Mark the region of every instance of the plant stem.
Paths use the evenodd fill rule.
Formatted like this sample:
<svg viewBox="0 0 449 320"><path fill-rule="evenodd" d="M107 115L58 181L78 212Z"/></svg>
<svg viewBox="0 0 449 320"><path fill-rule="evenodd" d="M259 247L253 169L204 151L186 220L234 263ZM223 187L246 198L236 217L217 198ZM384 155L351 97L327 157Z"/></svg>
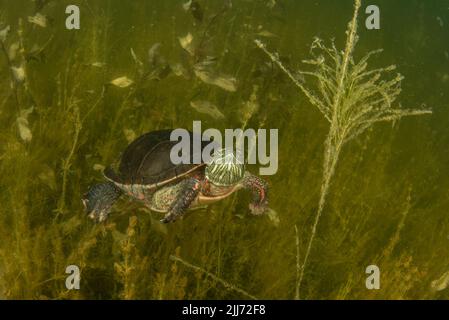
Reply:
<svg viewBox="0 0 449 320"><path fill-rule="evenodd" d="M338 76L338 89L334 100L332 113L331 126L326 140L323 167L323 175L319 202L318 207L307 248L303 264L301 269L298 286L298 300L299 298L299 290L304 276L304 272L307 265L313 242L315 238L317 227L324 208L326 203L327 196L331 181L335 171L341 149L345 139L345 135L340 132L339 127L339 112L342 94L344 91L345 79L347 75L348 66L351 55L354 48L357 29L357 17L361 4L361 0L355 0L354 5L354 13L348 29L345 50L343 56L343 63Z"/></svg>
<svg viewBox="0 0 449 320"><path fill-rule="evenodd" d="M0 41L1 45L2 52L3 52L7 63L10 75L12 86L13 93L15 98L15 101L17 105L17 106L19 113L21 109L18 95L18 91L16 81L13 72L13 66L12 62L9 57L7 50L3 41Z"/></svg>
<svg viewBox="0 0 449 320"><path fill-rule="evenodd" d="M62 169L63 169L62 186L61 196L60 201L57 212L56 218L58 218L60 214L64 211L65 207L65 201L67 185L67 176L71 166L71 162L76 150L78 143L80 133L82 128L82 124L80 120L79 114L79 110L77 108L75 111L75 127L74 138L69 154L65 160L63 160Z"/></svg>
<svg viewBox="0 0 449 320"><path fill-rule="evenodd" d="M221 284L227 288L237 292L249 298L254 300L258 300L256 297L241 289L235 286L207 271L200 267L191 264L187 262L179 257L172 255L170 255L170 259L174 261L177 261L181 263L185 266L194 270L202 273L209 277L215 281Z"/></svg>
<svg viewBox="0 0 449 320"><path fill-rule="evenodd" d="M327 120L331 123L331 120L325 109L318 99L314 96L312 92L305 88L295 77L282 63L279 59L277 55L274 54L267 50L264 44L259 40L255 40L256 45L272 60L272 62L276 64L292 81L305 95L313 105L315 105Z"/></svg>
<svg viewBox="0 0 449 320"><path fill-rule="evenodd" d="M303 279L305 269L307 265L312 246L316 233L317 227L325 205L332 177L333 177L338 160L341 148L341 143L338 143L337 147L332 151L331 139L330 134L327 139L326 145L324 165L324 169L321 188L320 195L319 203L313 226L312 227L311 235L307 247L306 252L302 266L300 269L300 273L299 280L297 286L297 300L300 297L299 292Z"/></svg>
<svg viewBox="0 0 449 320"><path fill-rule="evenodd" d="M299 300L300 294L299 296L300 280L300 275L301 269L299 255L299 240L298 229L296 225L294 227L295 231L296 247L296 281L295 296L295 300Z"/></svg>
<svg viewBox="0 0 449 320"><path fill-rule="evenodd" d="M343 62L338 78L338 88L335 100L334 101L334 114L338 109L340 102L342 93L344 92L344 81L346 77L349 61L353 51L355 45L357 28L357 20L358 12L360 8L361 4L361 0L355 0L354 7L354 14L349 26L347 39L343 58Z"/></svg>

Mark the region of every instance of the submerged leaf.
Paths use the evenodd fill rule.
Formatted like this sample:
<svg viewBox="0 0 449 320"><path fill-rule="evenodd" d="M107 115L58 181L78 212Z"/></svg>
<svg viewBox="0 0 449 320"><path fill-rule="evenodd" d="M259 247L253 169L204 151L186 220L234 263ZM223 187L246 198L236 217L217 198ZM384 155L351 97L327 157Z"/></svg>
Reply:
<svg viewBox="0 0 449 320"><path fill-rule="evenodd" d="M225 117L222 112L218 109L216 105L213 104L208 101L198 100L199 101L194 101L190 102L191 107L195 109L197 111L204 114L208 114L209 115L215 119L224 119Z"/></svg>
<svg viewBox="0 0 449 320"><path fill-rule="evenodd" d="M140 67L144 66L143 65L143 64L137 56L134 51L133 48L130 48L130 52L133 59L137 66L138 65Z"/></svg>
<svg viewBox="0 0 449 320"><path fill-rule="evenodd" d="M148 56L149 63L152 68L150 73L146 74L146 79L161 80L167 77L172 71L171 67L166 61L164 57L160 54L159 50L161 45L160 43L156 43L149 49Z"/></svg>
<svg viewBox="0 0 449 320"><path fill-rule="evenodd" d="M126 139L128 142L129 143L135 140L136 136L136 133L131 129L124 129L123 131Z"/></svg>
<svg viewBox="0 0 449 320"><path fill-rule="evenodd" d="M35 110L33 109L35 108L31 107L30 108L23 110L20 112L20 116L25 118L27 119L30 114Z"/></svg>
<svg viewBox="0 0 449 320"><path fill-rule="evenodd" d="M10 26L8 24L6 27L1 30L0 31L0 41L4 42L5 41L8 34L10 30Z"/></svg>
<svg viewBox="0 0 449 320"><path fill-rule="evenodd" d="M100 164L94 164L93 168L96 172L97 171L103 172L105 168L105 166Z"/></svg>
<svg viewBox="0 0 449 320"><path fill-rule="evenodd" d="M215 85L227 91L234 92L236 91L236 79L233 77L226 75L215 75L210 72L203 69L201 69L195 68L194 72L197 77L204 82L208 84Z"/></svg>
<svg viewBox="0 0 449 320"><path fill-rule="evenodd" d="M11 61L12 61L16 58L17 52L19 48L20 47L19 42L14 42L16 43L11 44L8 50L8 56Z"/></svg>
<svg viewBox="0 0 449 320"><path fill-rule="evenodd" d="M166 224L164 224L160 223L160 218L156 217L155 218L151 212L149 213L151 224L151 229L152 229L157 232L164 235L168 234L168 229ZM148 214L148 212L146 209L140 208L139 210Z"/></svg>
<svg viewBox="0 0 449 320"><path fill-rule="evenodd" d="M189 1L185 3L182 5L184 10L187 11L189 10L192 3L192 0L189 0Z"/></svg>
<svg viewBox="0 0 449 320"><path fill-rule="evenodd" d="M32 139L32 133L29 127L28 117L31 112L32 112L34 108L32 107L30 108L22 111L16 121L17 123L18 128L20 137L24 142L30 142Z"/></svg>
<svg viewBox="0 0 449 320"><path fill-rule="evenodd" d="M255 85L253 88L253 91L248 101L244 103L243 107L241 111L241 122L245 127L247 123L252 116L257 112L259 108L259 104L257 100L257 96L258 86Z"/></svg>
<svg viewBox="0 0 449 320"><path fill-rule="evenodd" d="M445 273L439 278L438 279L431 282L431 287L432 289L437 291L441 291L447 288L449 284L449 271L448 271Z"/></svg>
<svg viewBox="0 0 449 320"><path fill-rule="evenodd" d="M267 214L271 222L277 227L279 226L280 220L278 213L274 210L268 207Z"/></svg>
<svg viewBox="0 0 449 320"><path fill-rule="evenodd" d="M203 20L203 12L201 7L197 1L195 0L189 0L187 3L183 4L183 9L186 11L190 11L193 17L200 22Z"/></svg>
<svg viewBox="0 0 449 320"><path fill-rule="evenodd" d="M168 76L170 75L171 71L172 71L170 66L167 64L165 64L154 69L151 73L146 76L147 79L156 80L162 80Z"/></svg>
<svg viewBox="0 0 449 320"><path fill-rule="evenodd" d="M206 56L204 59L196 64L195 63L195 68L197 69L201 69L201 70L216 64L217 62L217 58L212 56Z"/></svg>
<svg viewBox="0 0 449 320"><path fill-rule="evenodd" d="M268 38L278 37L277 35L266 30L263 30L259 32L258 31L257 35L260 36Z"/></svg>
<svg viewBox="0 0 449 320"><path fill-rule="evenodd" d="M25 80L26 76L24 67L22 66L18 67L11 67L11 68L13 75L14 79L17 83L21 83Z"/></svg>
<svg viewBox="0 0 449 320"><path fill-rule="evenodd" d="M134 98L132 102L132 106L138 108L136 107L140 107L144 105L143 102L136 98Z"/></svg>
<svg viewBox="0 0 449 320"><path fill-rule="evenodd" d="M106 64L102 62L94 62L90 64L91 66L99 68L103 68Z"/></svg>
<svg viewBox="0 0 449 320"><path fill-rule="evenodd" d="M161 57L159 52L161 45L160 43L156 43L149 49L148 54L148 60L151 66L153 66L153 67L161 63Z"/></svg>
<svg viewBox="0 0 449 320"><path fill-rule="evenodd" d="M47 26L47 20L45 16L39 13L38 13L34 16L29 16L28 19L29 22L37 25L44 28Z"/></svg>
<svg viewBox="0 0 449 320"><path fill-rule="evenodd" d="M189 73L185 67L181 64L179 63L177 63L170 66L170 67L173 72L176 76L182 76L186 78L189 78Z"/></svg>
<svg viewBox="0 0 449 320"><path fill-rule="evenodd" d="M267 7L271 9L272 9L276 6L277 2L276 0L268 0L267 3Z"/></svg>
<svg viewBox="0 0 449 320"><path fill-rule="evenodd" d="M53 169L46 165L45 165L42 170L40 174L39 172L38 178L46 185L51 189L55 191L57 187L55 174Z"/></svg>
<svg viewBox="0 0 449 320"><path fill-rule="evenodd" d="M122 242L126 240L126 235L123 233L115 229L113 229L111 233L112 237L113 237L114 241L118 242ZM116 263L115 266L118 270L122 270L122 266Z"/></svg>
<svg viewBox="0 0 449 320"><path fill-rule="evenodd" d="M132 83L133 85L133 80L132 80L125 76L114 79L110 83L113 85L118 87L123 88L130 86Z"/></svg>
<svg viewBox="0 0 449 320"><path fill-rule="evenodd" d="M74 216L64 222L65 223L61 225L63 234L67 235L77 230L83 223L83 219L80 219L79 215L74 215Z"/></svg>
<svg viewBox="0 0 449 320"><path fill-rule="evenodd" d="M194 50L192 42L193 42L193 37L190 32L187 35L183 37L179 37L179 42L182 48L186 50L190 55L194 55Z"/></svg>

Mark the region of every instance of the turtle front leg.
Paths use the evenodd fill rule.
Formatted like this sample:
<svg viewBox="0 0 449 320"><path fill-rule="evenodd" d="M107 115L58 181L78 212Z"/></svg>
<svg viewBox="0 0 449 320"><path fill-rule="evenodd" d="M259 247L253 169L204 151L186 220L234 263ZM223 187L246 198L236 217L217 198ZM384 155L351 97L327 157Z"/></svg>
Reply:
<svg viewBox="0 0 449 320"><path fill-rule="evenodd" d="M108 183L103 183L92 186L86 194L85 193L82 200L85 210L89 217L96 221L101 222L106 220L109 214L110 210L112 206L120 196L123 192L111 182L106 182Z"/></svg>
<svg viewBox="0 0 449 320"><path fill-rule="evenodd" d="M198 195L200 190L200 181L195 178L190 178L183 183L183 186L177 197L171 206L169 211L161 221L163 223L174 222L176 219L184 214Z"/></svg>
<svg viewBox="0 0 449 320"><path fill-rule="evenodd" d="M252 195L252 201L249 206L251 213L255 215L260 215L267 212L268 206L268 183L262 179L246 171L243 181L243 187L246 189L251 191Z"/></svg>

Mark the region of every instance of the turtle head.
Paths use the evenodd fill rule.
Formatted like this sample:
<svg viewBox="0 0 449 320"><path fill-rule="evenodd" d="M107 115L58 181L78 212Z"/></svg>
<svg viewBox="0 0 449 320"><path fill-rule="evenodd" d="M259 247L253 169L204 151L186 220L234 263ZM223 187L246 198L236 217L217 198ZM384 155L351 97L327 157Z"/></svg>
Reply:
<svg viewBox="0 0 449 320"><path fill-rule="evenodd" d="M232 150L222 149L215 152L207 164L205 171L205 176L214 188L216 192L226 191L235 186L242 181L245 173L245 167L243 158L237 150L237 157Z"/></svg>

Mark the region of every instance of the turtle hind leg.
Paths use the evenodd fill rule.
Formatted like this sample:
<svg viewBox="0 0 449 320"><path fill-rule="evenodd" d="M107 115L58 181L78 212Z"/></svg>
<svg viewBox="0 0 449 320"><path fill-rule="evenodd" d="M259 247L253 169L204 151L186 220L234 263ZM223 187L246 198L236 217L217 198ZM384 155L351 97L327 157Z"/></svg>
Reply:
<svg viewBox="0 0 449 320"><path fill-rule="evenodd" d="M122 192L115 184L111 182L96 184L90 188L88 192L84 195L82 200L85 210L90 218L99 222L105 221L109 213L112 206L120 196Z"/></svg>

